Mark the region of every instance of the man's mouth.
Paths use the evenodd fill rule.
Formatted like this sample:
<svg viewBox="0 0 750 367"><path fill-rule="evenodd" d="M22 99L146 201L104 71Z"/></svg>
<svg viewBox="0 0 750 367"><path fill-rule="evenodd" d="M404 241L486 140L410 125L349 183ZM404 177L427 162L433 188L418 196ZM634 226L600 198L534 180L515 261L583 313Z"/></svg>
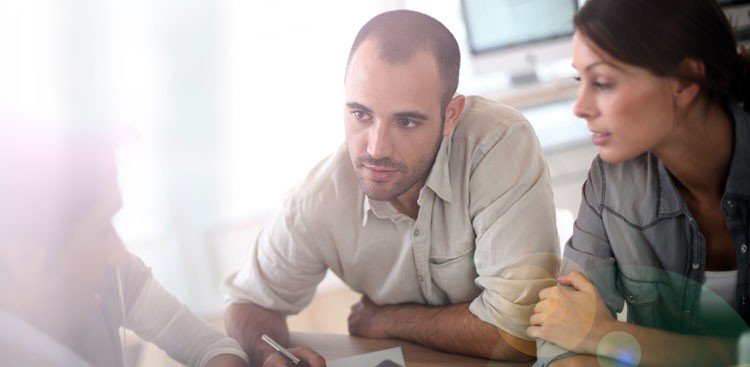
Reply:
<svg viewBox="0 0 750 367"><path fill-rule="evenodd" d="M393 177L398 171L397 169L388 168L375 166L371 166L364 164L362 166L365 175L369 180L376 181L386 181Z"/></svg>

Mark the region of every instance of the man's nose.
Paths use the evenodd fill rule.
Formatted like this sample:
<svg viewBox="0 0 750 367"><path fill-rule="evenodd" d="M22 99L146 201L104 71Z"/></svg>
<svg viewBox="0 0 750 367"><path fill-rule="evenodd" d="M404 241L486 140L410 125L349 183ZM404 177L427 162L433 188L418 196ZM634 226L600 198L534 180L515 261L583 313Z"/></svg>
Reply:
<svg viewBox="0 0 750 367"><path fill-rule="evenodd" d="M379 159L389 157L392 153L392 145L390 141L389 132L387 124L382 121L377 121L371 125L368 132L368 139L367 152L372 158Z"/></svg>

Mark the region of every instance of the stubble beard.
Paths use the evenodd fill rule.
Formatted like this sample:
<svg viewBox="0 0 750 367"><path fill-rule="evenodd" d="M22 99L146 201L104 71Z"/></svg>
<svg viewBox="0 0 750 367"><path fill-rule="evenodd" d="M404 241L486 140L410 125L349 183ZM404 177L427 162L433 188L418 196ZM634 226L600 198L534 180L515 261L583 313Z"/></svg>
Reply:
<svg viewBox="0 0 750 367"><path fill-rule="evenodd" d="M430 172L436 158L437 153L442 143L443 137L441 133L429 154L424 155L417 163L413 169L409 169L407 165L402 162L395 161L388 157L376 159L366 153L356 157L351 157L351 151L349 151L350 157L358 180L363 191L368 198L379 201L388 201L396 198L413 188L416 184L424 181ZM386 192L379 192L377 187L379 183L370 182L364 179L358 168L365 164L372 166L390 169L395 169L403 174L402 178L396 182L392 188Z"/></svg>

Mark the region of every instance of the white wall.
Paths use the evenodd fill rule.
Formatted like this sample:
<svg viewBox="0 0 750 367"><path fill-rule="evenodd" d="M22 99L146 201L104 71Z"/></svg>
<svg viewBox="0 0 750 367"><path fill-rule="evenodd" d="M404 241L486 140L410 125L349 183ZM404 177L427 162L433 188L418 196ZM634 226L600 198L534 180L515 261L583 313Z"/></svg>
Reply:
<svg viewBox="0 0 750 367"><path fill-rule="evenodd" d="M254 235L284 194L318 161L344 141L341 120L344 69L351 41L362 23L381 11L404 6L426 12L444 21L462 43L464 37L457 0L436 1L414 0L285 0L263 1L227 0L31 0L0 2L0 108L17 110L36 118L65 123L82 120L131 128L137 137L119 150L120 181L125 203L115 222L129 248L152 266L155 276L171 291L198 313L214 313L220 309L221 295L217 286L224 275L242 261ZM548 152L558 207L577 210L576 196L592 154L584 149L579 153ZM462 71L460 91L471 92L470 86L479 79ZM571 124L568 113L560 108L560 123ZM540 126L558 121L544 117Z"/></svg>

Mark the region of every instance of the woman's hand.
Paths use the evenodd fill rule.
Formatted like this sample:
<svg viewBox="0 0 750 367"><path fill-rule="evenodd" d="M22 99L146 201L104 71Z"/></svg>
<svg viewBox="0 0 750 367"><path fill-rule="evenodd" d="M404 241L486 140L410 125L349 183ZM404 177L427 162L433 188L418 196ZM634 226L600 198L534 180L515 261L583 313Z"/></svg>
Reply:
<svg viewBox="0 0 750 367"><path fill-rule="evenodd" d="M558 278L558 285L544 289L539 293L540 301L534 308L534 313L529 320L531 325L527 330L527 334L532 337L541 339L555 344L567 350L579 353L595 355L598 344L602 337L607 334L610 324L615 320L599 295L595 287L585 276L578 272L572 272Z"/></svg>

